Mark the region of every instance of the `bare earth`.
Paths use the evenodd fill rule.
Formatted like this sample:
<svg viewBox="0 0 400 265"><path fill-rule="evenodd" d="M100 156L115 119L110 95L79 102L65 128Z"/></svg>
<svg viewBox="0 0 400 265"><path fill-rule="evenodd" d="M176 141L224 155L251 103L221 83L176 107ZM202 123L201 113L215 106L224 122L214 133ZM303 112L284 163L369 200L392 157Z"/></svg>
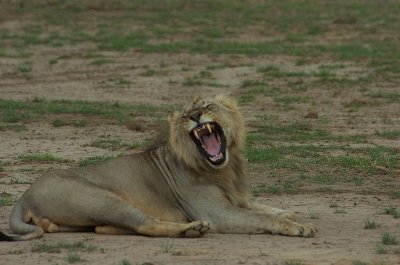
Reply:
<svg viewBox="0 0 400 265"><path fill-rule="evenodd" d="M376 254L376 245L380 242L383 232L388 231L400 239L400 220L380 213L386 205L400 206L400 199L390 199L385 195L362 195L354 189L343 187L342 192L322 193L312 191L294 195L274 195L256 198L270 205L296 211L301 221L314 223L320 228L316 238L296 238L273 235L230 235L210 234L198 239L151 238L138 236L107 236L85 233L46 234L42 239L25 242L0 242L0 264L68 264L66 250L59 253L47 253L33 252L32 247L41 243L55 244L61 241L71 243L83 241L97 248L92 251L78 251L83 264L121 264L125 258L132 264L295 264L296 260L304 264L352 264L357 260L375 264L400 264L400 256L394 253L383 255ZM295 68L293 58L287 57L260 57L254 58L234 56L209 57L205 55L173 54L140 54L133 51L124 53L103 52L106 57L112 59L113 63L100 66L89 65L87 60L77 58L73 55L91 49L89 45L53 49L48 48L34 52L32 79L27 79L11 71L22 59L0 58L0 99L31 100L35 98L53 99L73 99L97 101L180 105L188 100L193 94L212 95L223 93L235 96L240 96L242 82L257 75L257 67L267 64L275 64L284 69ZM0 193L9 194L16 200L29 187L29 183L41 175L39 171L29 172L20 169L28 168L45 169L72 166L58 163L43 165L17 162L20 154L48 152L77 162L82 158L106 154L117 154L121 151L112 151L86 146L100 137L118 138L124 141L143 140L155 131L133 131L122 125L103 124L99 121L91 122L84 128L68 126L57 128L52 126L51 118L26 124L28 130L17 133L9 130L0 131L0 161L6 163L5 172L0 172ZM218 87L182 86L183 81L208 66L219 63L230 64L225 68L213 70L214 81L222 85ZM254 104L243 105L242 109L250 128L268 108L268 98L256 99ZM249 170L251 183L269 183L268 164L260 170ZM329 118L346 117L339 111L320 104L314 107ZM8 229L8 218L12 206L0 207L0 229ZM370 131L385 125L367 122L353 125L352 130ZM107 80L116 75L131 81L129 85L116 87ZM345 70L356 77L362 76L367 70L358 65L351 65ZM368 216L381 226L372 230L364 230L364 221ZM70 58L53 65L48 64L50 59L69 53ZM342 118L335 121L332 131L340 132L347 121ZM160 73L153 76L143 76L145 65L155 69ZM285 118L292 121L304 119L304 113L291 114ZM390 117L396 116L396 110L390 105L383 111ZM342 102L352 97L350 90L335 99ZM317 93L328 93L322 90L315 92L315 100L326 96ZM367 109L365 115L374 115L373 110ZM181 71L181 67L191 67L188 72ZM387 145L398 146L399 142L394 141ZM286 113L274 113L284 118ZM333 207L335 203L340 211Z"/></svg>

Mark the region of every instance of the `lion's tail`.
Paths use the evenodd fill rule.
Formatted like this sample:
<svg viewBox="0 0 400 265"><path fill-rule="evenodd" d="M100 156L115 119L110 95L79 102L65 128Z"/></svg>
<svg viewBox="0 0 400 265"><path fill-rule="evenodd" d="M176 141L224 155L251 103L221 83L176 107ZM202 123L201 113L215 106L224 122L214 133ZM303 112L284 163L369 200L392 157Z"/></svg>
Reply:
<svg viewBox="0 0 400 265"><path fill-rule="evenodd" d="M28 240L39 237L43 236L44 232L42 228L38 226L25 223L23 220L24 209L20 203L17 203L12 212L9 221L11 230L17 235L10 235L1 231L0 232L0 241L19 241Z"/></svg>

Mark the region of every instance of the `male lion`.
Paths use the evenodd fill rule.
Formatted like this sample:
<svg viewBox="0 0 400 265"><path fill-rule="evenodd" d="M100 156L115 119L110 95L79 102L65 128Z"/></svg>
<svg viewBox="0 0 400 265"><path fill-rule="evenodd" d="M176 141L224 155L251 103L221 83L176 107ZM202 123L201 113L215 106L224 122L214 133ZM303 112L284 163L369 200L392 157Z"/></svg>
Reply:
<svg viewBox="0 0 400 265"><path fill-rule="evenodd" d="M170 136L166 144L141 153L129 155L88 166L51 172L38 179L23 195L14 208L10 217L10 227L14 235L0 233L0 239L12 241L33 239L41 236L46 232L84 231L93 230L97 233L110 234L121 234L132 233L150 236L171 237L200 237L208 231L218 233L241 233L245 234L266 233L310 237L314 236L317 230L312 224L301 224L294 221L295 217L293 212L273 208L249 200L249 192L245 177L244 158L241 152L244 142L244 121L235 101L220 95L214 98L196 99L184 107L182 113L175 112L170 118Z"/></svg>

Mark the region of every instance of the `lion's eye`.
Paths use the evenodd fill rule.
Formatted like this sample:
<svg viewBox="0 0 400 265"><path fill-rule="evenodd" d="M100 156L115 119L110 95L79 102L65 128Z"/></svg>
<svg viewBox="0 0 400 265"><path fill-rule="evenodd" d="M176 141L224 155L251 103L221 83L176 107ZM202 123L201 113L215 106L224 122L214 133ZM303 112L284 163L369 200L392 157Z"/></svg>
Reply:
<svg viewBox="0 0 400 265"><path fill-rule="evenodd" d="M181 119L185 119L187 116L188 115L184 114L181 116Z"/></svg>
<svg viewBox="0 0 400 265"><path fill-rule="evenodd" d="M205 106L207 107L206 108L210 109L213 108L214 105L213 104L209 104Z"/></svg>

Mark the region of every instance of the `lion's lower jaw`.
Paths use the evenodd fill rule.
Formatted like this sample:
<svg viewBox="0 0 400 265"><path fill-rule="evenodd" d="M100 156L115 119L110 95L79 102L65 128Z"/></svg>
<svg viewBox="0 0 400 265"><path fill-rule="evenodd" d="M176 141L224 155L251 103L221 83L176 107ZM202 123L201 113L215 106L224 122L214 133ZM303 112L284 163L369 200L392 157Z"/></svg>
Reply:
<svg viewBox="0 0 400 265"><path fill-rule="evenodd" d="M219 169L223 168L228 165L229 161L229 157L228 152L227 150L225 154L225 158L224 162L223 162L219 164L213 164L206 159L206 161L211 167L215 169Z"/></svg>

